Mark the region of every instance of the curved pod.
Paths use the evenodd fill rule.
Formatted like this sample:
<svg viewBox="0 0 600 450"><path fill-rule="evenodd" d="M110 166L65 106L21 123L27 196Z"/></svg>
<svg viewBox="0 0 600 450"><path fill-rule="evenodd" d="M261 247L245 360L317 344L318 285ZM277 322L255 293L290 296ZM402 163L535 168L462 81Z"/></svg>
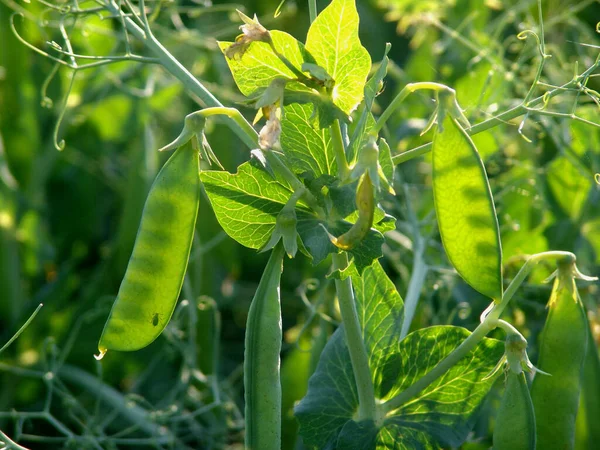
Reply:
<svg viewBox="0 0 600 450"><path fill-rule="evenodd" d="M175 308L183 282L192 243L198 209L200 180L198 174L198 153L189 143L176 150L159 172L150 190L144 208L133 251L122 283L99 342L100 359L108 350L131 351L141 349L155 340L165 328Z"/></svg>
<svg viewBox="0 0 600 450"><path fill-rule="evenodd" d="M484 166L473 142L454 118L447 114L444 120L435 132L432 151L434 200L441 238L449 259L457 271L466 282L479 292L497 301L502 298L502 257L499 228L492 196Z"/></svg>

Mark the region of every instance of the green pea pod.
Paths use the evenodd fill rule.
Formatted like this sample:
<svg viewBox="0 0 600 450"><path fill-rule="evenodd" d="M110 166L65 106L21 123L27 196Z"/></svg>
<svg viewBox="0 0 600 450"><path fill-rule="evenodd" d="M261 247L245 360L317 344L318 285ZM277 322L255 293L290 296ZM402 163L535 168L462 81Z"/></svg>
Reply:
<svg viewBox="0 0 600 450"><path fill-rule="evenodd" d="M509 369L507 377L507 382L504 394L497 414L493 437L493 450L534 450L536 447L536 427L534 410L524 371L517 373Z"/></svg>
<svg viewBox="0 0 600 450"><path fill-rule="evenodd" d="M133 351L147 346L157 338L167 325L175 308L184 278L192 242L199 202L198 152L189 143L177 149L159 172L148 194L133 251L122 283L99 342L100 359L108 350Z"/></svg>
<svg viewBox="0 0 600 450"><path fill-rule="evenodd" d="M472 140L458 122L448 113L435 132L432 149L433 185L436 215L443 244L449 259L463 279L475 289L498 302L502 296L502 256L499 229L492 195L483 163Z"/></svg>
<svg viewBox="0 0 600 450"><path fill-rule="evenodd" d="M587 338L587 320L582 302L577 291L572 273L572 265L559 266L548 306L548 314L544 328L541 334L539 359L537 367L553 376L535 375L532 387L532 398L535 410L538 435L538 445L540 449L572 450L574 448L575 422L578 410L582 375L586 352Z"/></svg>
<svg viewBox="0 0 600 450"><path fill-rule="evenodd" d="M282 336L280 297L280 279L282 271L284 250L282 244L278 243L271 254L250 307L247 322L245 342L244 371L246 436L245 434L245 445L247 450L281 450L281 424L282 396L280 378L280 356Z"/></svg>

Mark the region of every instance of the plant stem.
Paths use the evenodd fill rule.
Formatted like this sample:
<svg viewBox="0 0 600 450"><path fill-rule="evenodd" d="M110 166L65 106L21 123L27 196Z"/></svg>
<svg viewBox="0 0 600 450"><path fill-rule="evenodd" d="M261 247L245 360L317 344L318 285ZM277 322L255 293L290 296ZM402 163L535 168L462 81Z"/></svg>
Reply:
<svg viewBox="0 0 600 450"><path fill-rule="evenodd" d="M436 92L447 91L454 94L454 90L442 84L433 82L418 82L416 83L409 83L401 90L384 111L378 120L373 131L375 132L379 132L391 116L405 99L412 93L418 90L430 89Z"/></svg>
<svg viewBox="0 0 600 450"><path fill-rule="evenodd" d="M141 40L144 44L157 58L162 66L182 83L187 90L199 98L205 107L221 107L223 106L204 85L191 74L152 34L149 29L145 30L140 27L136 22L129 17L125 17L124 22L129 32L137 38ZM247 145L252 146L254 141L253 136L248 135L248 129L242 129L232 118L226 123ZM116 16L121 16L122 12L114 0L110 0L104 5ZM257 135L256 130L252 134ZM248 124L250 128L254 129Z"/></svg>
<svg viewBox="0 0 600 450"><path fill-rule="evenodd" d="M504 123L529 112L535 112L536 110L532 108L541 104L546 103L552 98L567 90L578 87L581 81L589 77L600 65L600 57L587 69L578 76L561 86L557 87L530 101L526 104L522 103L496 116L484 121L465 130L471 136L477 134ZM393 157L392 160L395 165L400 164L414 158L425 154L431 150L432 142L428 143L407 151ZM378 123L382 120L379 118Z"/></svg>
<svg viewBox="0 0 600 450"><path fill-rule="evenodd" d="M332 134L332 140L333 148L338 168L338 176L342 182L349 176L350 170L347 161L345 151L344 143L342 135L341 128L339 120L335 120L335 121L331 128Z"/></svg>
<svg viewBox="0 0 600 450"><path fill-rule="evenodd" d="M530 256L507 288L501 301L495 304L488 314L484 315L481 323L459 346L429 372L405 390L380 406L382 417L397 409L411 399L445 373L460 360L476 347L479 343L490 331L498 326L499 319L503 311L531 270L540 260L551 259L576 258L572 253L561 251L552 251L537 254Z"/></svg>
<svg viewBox="0 0 600 450"><path fill-rule="evenodd" d="M420 294L422 288L428 271L428 268L424 261L423 254L424 249L422 244L416 241L414 249L413 268L404 304L404 316L400 336L400 340L404 339L408 333L417 307Z"/></svg>
<svg viewBox="0 0 600 450"><path fill-rule="evenodd" d="M317 16L317 11L316 0L308 0L308 4L310 21L311 25L313 23Z"/></svg>
<svg viewBox="0 0 600 450"><path fill-rule="evenodd" d="M217 116L225 116L232 120L245 134L247 142L252 149L259 148L258 137L256 131L240 112L238 109L229 107L219 106L217 107L211 107L205 108L199 111L204 117Z"/></svg>
<svg viewBox="0 0 600 450"><path fill-rule="evenodd" d="M0 442L4 445L6 445L5 449L16 450L29 450L25 447L21 446L15 442L13 441L5 434L0 430Z"/></svg>
<svg viewBox="0 0 600 450"><path fill-rule="evenodd" d="M39 304L37 308L36 309L27 320L19 329L8 341L5 345L0 348L0 353L1 353L7 349L30 324L38 313L41 308L42 308L43 304Z"/></svg>
<svg viewBox="0 0 600 450"><path fill-rule="evenodd" d="M374 388L370 372L368 355L363 339L353 292L351 278L347 276L344 280L336 279L335 283L344 329L347 346L349 350L354 376L357 388L359 401L358 420L375 420L376 410ZM348 265L348 257L346 251L332 255L333 270L344 270Z"/></svg>

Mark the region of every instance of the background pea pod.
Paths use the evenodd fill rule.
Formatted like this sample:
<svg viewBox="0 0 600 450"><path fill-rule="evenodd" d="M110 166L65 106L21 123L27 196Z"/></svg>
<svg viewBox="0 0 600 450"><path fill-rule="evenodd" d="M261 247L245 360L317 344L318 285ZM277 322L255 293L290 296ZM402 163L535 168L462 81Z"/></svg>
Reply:
<svg viewBox="0 0 600 450"><path fill-rule="evenodd" d="M524 371L517 373L512 370L508 370L507 381L505 390L496 418L493 437L493 450L534 450L536 447L536 427L534 410Z"/></svg>
<svg viewBox="0 0 600 450"><path fill-rule="evenodd" d="M538 446L542 449L570 450L574 448L575 422L578 409L583 365L585 360L587 339L587 318L573 278L571 264L559 267L548 305L548 314L539 344L540 352L537 367L553 376L536 375L532 387L532 398L535 410L538 435Z"/></svg>
<svg viewBox="0 0 600 450"><path fill-rule="evenodd" d="M282 398L280 378L280 356L282 336L280 297L280 280L282 269L284 250L280 241L274 248L264 271L250 307L247 322L245 341L244 368L246 436L245 440L246 450L281 450L281 418Z"/></svg>
<svg viewBox="0 0 600 450"><path fill-rule="evenodd" d="M177 149L158 174L148 194L133 251L117 296L99 342L100 358L110 349L124 351L138 350L148 345L158 337L169 321L174 309L182 286L190 252L198 209L199 194L198 153L189 143Z"/></svg>

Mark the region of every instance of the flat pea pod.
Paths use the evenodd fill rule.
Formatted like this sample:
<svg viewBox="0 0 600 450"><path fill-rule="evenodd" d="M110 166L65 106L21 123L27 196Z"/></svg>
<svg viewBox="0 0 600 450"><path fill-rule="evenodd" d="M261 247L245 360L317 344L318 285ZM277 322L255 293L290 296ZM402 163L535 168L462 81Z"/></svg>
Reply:
<svg viewBox="0 0 600 450"><path fill-rule="evenodd" d="M190 252L198 209L200 188L198 152L188 143L175 151L159 172L149 192L144 208L133 251L117 296L99 342L100 359L108 350L133 351L147 346L157 338L170 320L182 286Z"/></svg>
<svg viewBox="0 0 600 450"><path fill-rule="evenodd" d="M283 263L284 249L280 241L274 248L262 276L248 313L245 341L244 368L245 405L245 419L246 425L245 444L246 450L281 450L281 423L282 397L280 377L280 355L282 339L282 331L280 297L280 281Z"/></svg>
<svg viewBox="0 0 600 450"><path fill-rule="evenodd" d="M450 261L462 278L477 291L497 301L502 298L502 256L499 229L493 200L484 165L472 140L458 122L448 113L435 131L433 141L432 151L433 185L435 208L442 242Z"/></svg>
<svg viewBox="0 0 600 450"><path fill-rule="evenodd" d="M538 368L553 376L536 375L532 385L532 398L535 410L538 435L538 445L540 449L572 450L574 446L576 417L578 412L581 383L587 343L587 318L572 275L571 267L567 265L559 265L548 306L548 315L540 337Z"/></svg>
<svg viewBox="0 0 600 450"><path fill-rule="evenodd" d="M496 417L496 421L493 436L493 450L534 450L536 447L536 433L535 414L525 374L522 370L519 374L509 369L504 394Z"/></svg>

